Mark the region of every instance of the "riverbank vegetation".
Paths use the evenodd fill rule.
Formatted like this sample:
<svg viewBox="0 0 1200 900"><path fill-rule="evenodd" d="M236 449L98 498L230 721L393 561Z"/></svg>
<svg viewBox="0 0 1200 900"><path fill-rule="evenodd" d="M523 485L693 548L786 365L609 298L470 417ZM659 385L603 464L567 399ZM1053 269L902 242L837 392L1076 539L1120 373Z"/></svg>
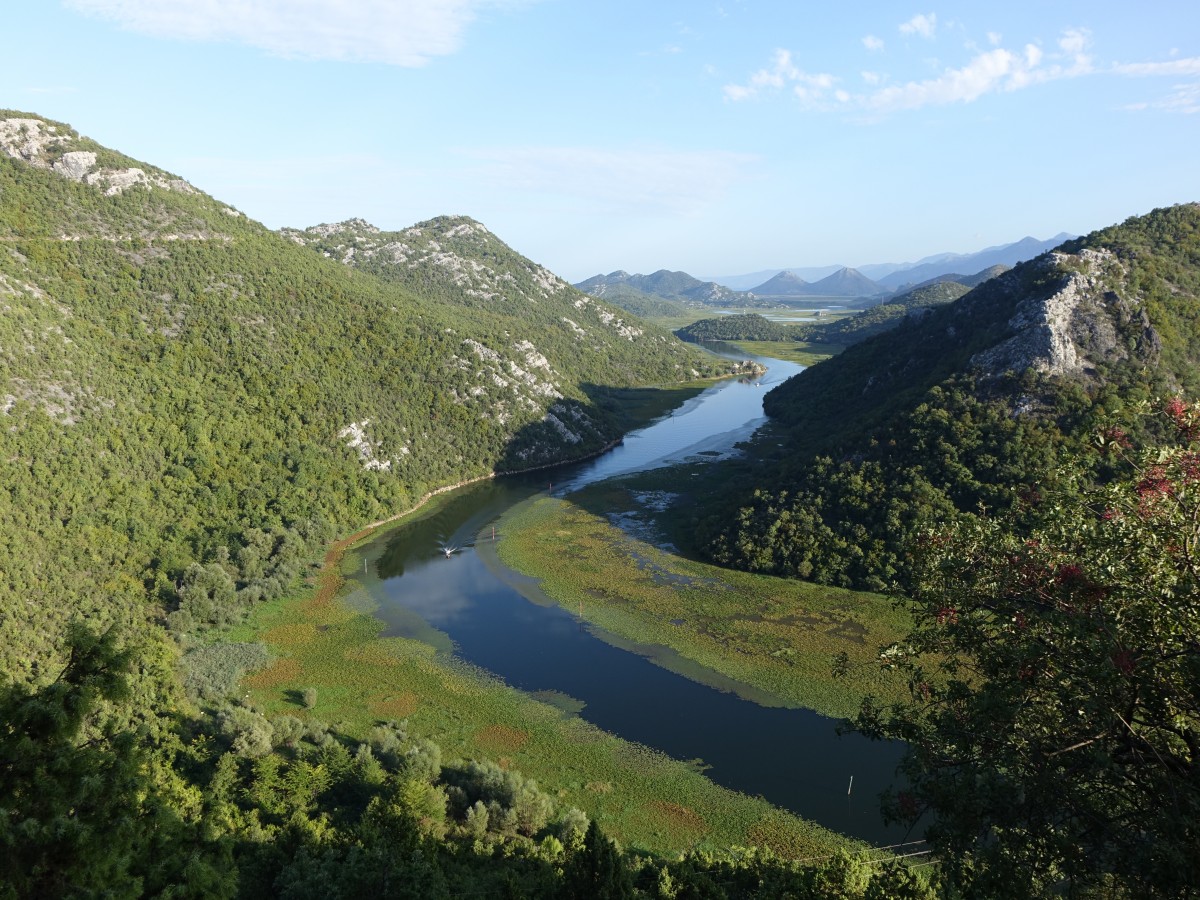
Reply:
<svg viewBox="0 0 1200 900"><path fill-rule="evenodd" d="M270 666L242 679L252 704L267 715L336 721L341 732L364 737L380 719L404 719L412 734L435 740L448 756L494 759L535 779L560 800L584 810L623 843L662 853L684 847L762 846L788 857L823 854L847 846L845 839L784 813L767 803L720 788L686 765L611 736L549 704L539 702L446 655L439 655L431 644L400 638L379 638L383 624L370 613L373 607L365 591L354 589L353 576L363 568L356 554L337 549L328 557L317 592L307 599L292 598L260 606L246 624L228 635L229 642L260 641L274 657ZM299 693L306 687L316 688L317 703L306 710ZM345 603L338 595L347 588Z"/></svg>
<svg viewBox="0 0 1200 900"><path fill-rule="evenodd" d="M869 665L880 646L898 640L908 626L907 617L883 596L734 571L690 560L662 548L663 537L654 524L654 511L678 503L679 495L661 486L673 476L654 471L585 488L565 499L541 497L525 502L502 518L497 553L502 563L539 579L539 587L551 599L604 630L636 643L669 647L699 666L755 688L785 705L808 708L836 718L854 715L866 694L897 699L903 686ZM834 661L838 656L852 661L849 677L835 677ZM692 474L703 480L705 466Z"/></svg>
<svg viewBox="0 0 1200 900"><path fill-rule="evenodd" d="M1054 485L1058 460L1089 441L1108 415L1146 398L1196 390L1200 336L1193 308L1200 293L1200 273L1195 264L1200 208L1192 204L1164 209L1063 245L1061 254L1024 263L906 325L857 344L772 390L763 403L773 422L750 443L747 461L726 463L709 503L696 517L711 560L733 567L873 590L911 583L910 544L926 526L1012 509L1022 498ZM1053 319L1063 343L1051 342L1048 305L1056 297L1076 303L1072 316Z"/></svg>

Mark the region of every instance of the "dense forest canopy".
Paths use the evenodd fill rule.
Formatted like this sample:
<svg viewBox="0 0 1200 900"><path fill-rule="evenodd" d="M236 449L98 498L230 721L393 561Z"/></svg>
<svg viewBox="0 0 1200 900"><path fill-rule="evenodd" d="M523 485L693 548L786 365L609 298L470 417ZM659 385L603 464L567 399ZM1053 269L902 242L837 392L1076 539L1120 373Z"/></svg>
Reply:
<svg viewBox="0 0 1200 900"><path fill-rule="evenodd" d="M684 340L693 342L712 341L785 341L794 339L798 328L776 323L758 314L736 314L700 320L676 331L676 335Z"/></svg>
<svg viewBox="0 0 1200 900"><path fill-rule="evenodd" d="M829 869L805 868L762 852L655 859L621 853L580 810L563 806L519 773L482 760L442 760L439 747L385 720L371 734L351 736L310 716L268 718L229 695L242 674L265 663L262 645L223 642L219 634L249 608L293 589L333 536L405 509L433 488L500 470L525 468L588 454L618 436L625 419L618 388L719 374L708 356L582 293L510 250L473 220L447 217L384 236L363 222L276 234L162 170L101 147L65 126L27 113L1 112L0 122L0 478L0 775L0 896L567 896L673 896L684 889L724 896L774 896L840 884L857 897L871 884L914 884L907 871L836 857Z"/></svg>
<svg viewBox="0 0 1200 900"><path fill-rule="evenodd" d="M1200 265L1200 207L1190 204L1158 210L1077 240L988 281L952 303L931 310L803 372L769 394L764 402L774 426L755 443L749 461L721 481L729 485L703 522L713 558L733 566L874 589L906 582L906 547L923 525L1010 507L1021 491L1050 483L1061 452L1088 439L1093 424L1110 411L1151 396L1194 395L1200 381Z"/></svg>
<svg viewBox="0 0 1200 900"><path fill-rule="evenodd" d="M619 435L621 412L608 392L617 387L691 379L716 370L667 334L587 297L502 244L476 222L450 218L420 225L427 257L407 267L404 283L345 265L256 223L170 175L93 144L61 124L4 112L6 153L0 154L0 359L0 467L6 487L0 555L0 669L13 678L39 680L67 621L82 614L97 623L162 615L177 634L228 622L247 604L277 595L330 536L400 512L432 489L464 479L587 455ZM490 294L456 285L466 271L499 286Z"/></svg>
<svg viewBox="0 0 1200 900"><path fill-rule="evenodd" d="M1188 891L1196 805L1195 497L1197 411L1176 399L1158 420L1130 413L1152 396L1199 393L1200 207L1175 206L1077 240L807 371L769 395L774 430L752 446L701 523L712 555L727 564L849 585L911 587L920 626L885 662L912 667L914 703L886 711L866 702L857 728L911 741L913 792L892 810L910 820L926 806L944 813L943 866L918 871L861 854L792 862L753 848L686 852L668 859L621 850L583 813L497 761L442 758L442 748L389 718L354 736L307 715L317 697L298 691L305 715L268 717L229 696L243 674L265 663L263 646L219 639L249 609L293 590L332 538L405 509L444 484L581 457L619 436L624 421L619 388L718 374L697 350L569 286L465 217L444 217L391 233L359 221L274 233L167 172L126 157L30 113L0 113L0 496L0 897L111 896L929 897L954 891L1103 889L1133 895ZM1049 784L1073 815L1046 827L1021 792L1044 787L1047 759L1079 750L1092 778ZM946 756L963 749L979 764L967 793ZM1016 716L1039 740L989 740L1013 732L996 710ZM1108 705L1071 706L1078 685ZM1029 865L1024 879L996 880L1014 861ZM1076 745L1052 748L1045 735L1058 728ZM1096 824L1097 802L1117 818Z"/></svg>

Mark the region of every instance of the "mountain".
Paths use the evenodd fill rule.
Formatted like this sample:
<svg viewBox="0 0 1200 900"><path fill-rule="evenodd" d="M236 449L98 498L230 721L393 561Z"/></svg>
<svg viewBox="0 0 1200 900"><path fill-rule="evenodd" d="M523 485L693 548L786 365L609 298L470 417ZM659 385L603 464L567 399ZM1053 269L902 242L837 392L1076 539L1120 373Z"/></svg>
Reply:
<svg viewBox="0 0 1200 900"><path fill-rule="evenodd" d="M712 370L695 349L585 294L510 249L476 221L450 216L389 234L360 221L277 234L163 169L133 160L34 114L0 111L0 481L0 670L10 682L53 678L67 623L82 616L99 629L116 622L153 635L163 623L185 644L206 630L235 622L246 607L286 591L331 536L397 513L443 484L587 455L619 436L624 412L616 388L689 379Z"/></svg>
<svg viewBox="0 0 1200 900"><path fill-rule="evenodd" d="M802 278L788 270L782 270L766 281L756 286L751 291L757 295L778 297L785 296L803 296L810 284Z"/></svg>
<svg viewBox="0 0 1200 900"><path fill-rule="evenodd" d="M792 297L808 296L817 297L858 297L875 295L884 292L878 285L854 269L842 268L815 283L808 283L794 273L786 270L754 288L752 293L761 296L779 297L783 296Z"/></svg>
<svg viewBox="0 0 1200 900"><path fill-rule="evenodd" d="M992 247L970 254L945 254L922 260L911 266L900 269L879 279L879 285L889 289L900 289L910 285L915 285L942 274L959 273L970 276L996 265L1013 266L1020 262L1032 259L1042 253L1052 249L1075 236L1065 233L1061 233L1049 239L1041 241L1028 236L1014 243Z"/></svg>
<svg viewBox="0 0 1200 900"><path fill-rule="evenodd" d="M1060 456L1088 443L1110 412L1142 398L1200 392L1200 234L1200 205L1188 204L1159 210L1072 241L981 284L953 302L904 319L899 326L860 343L794 377L765 397L773 427L751 445L748 464L729 464L713 481L728 486L723 499L714 498L700 525L711 557L727 565L839 584L879 588L907 579L911 541L925 525L940 527L982 509L1005 510L1024 492L1052 488Z"/></svg>
<svg viewBox="0 0 1200 900"><path fill-rule="evenodd" d="M1030 259L1042 252L1053 248L1076 236L1066 233L1061 233L1043 242L1027 237L1018 242L986 248L975 253L963 254L945 252L926 256L915 262L897 263L867 263L855 267L859 273L889 290L905 289L919 285L937 276L955 273L965 273L964 277L998 264L1010 267L1018 262ZM710 280L737 290L752 289L781 270L769 269L738 275L705 276ZM834 265L814 267L789 266L784 269L810 282L824 278L845 267Z"/></svg>
<svg viewBox="0 0 1200 900"><path fill-rule="evenodd" d="M858 297L875 295L883 292L878 284L863 275L855 269L846 267L821 280L811 284L808 288L810 293L820 296L849 297Z"/></svg>
<svg viewBox="0 0 1200 900"><path fill-rule="evenodd" d="M966 276L954 275L951 280L969 287L975 287L993 278L1003 274L1009 270L1012 266L1002 263L997 263L972 275Z"/></svg>
<svg viewBox="0 0 1200 900"><path fill-rule="evenodd" d="M952 281L935 281L893 298L882 304L873 305L855 315L829 322L798 326L793 331L793 339L815 343L831 343L846 346L860 342L875 335L899 326L907 316L921 316L930 308L952 302L968 292L968 286Z"/></svg>
<svg viewBox="0 0 1200 900"><path fill-rule="evenodd" d="M623 306L632 301L652 297L680 302L693 306L755 305L757 299L745 292L735 291L711 281L704 282L682 271L659 270L649 275L633 274L619 270L606 275L599 274L576 284L578 290Z"/></svg>
<svg viewBox="0 0 1200 900"><path fill-rule="evenodd" d="M739 275L703 276L704 278L735 290L744 291L750 290L779 273L782 269L772 268ZM834 273L844 267L840 265L827 265L814 267L796 266L790 266L784 268L806 281L817 281Z"/></svg>

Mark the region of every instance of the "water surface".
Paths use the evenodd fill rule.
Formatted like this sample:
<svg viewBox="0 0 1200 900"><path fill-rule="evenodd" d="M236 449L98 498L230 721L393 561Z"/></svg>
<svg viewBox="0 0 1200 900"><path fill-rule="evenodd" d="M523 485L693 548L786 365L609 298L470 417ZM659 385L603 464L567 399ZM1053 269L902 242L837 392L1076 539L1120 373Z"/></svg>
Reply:
<svg viewBox="0 0 1200 900"><path fill-rule="evenodd" d="M361 552L378 579L367 579L388 634L427 639L527 692L555 691L582 702L581 716L603 729L684 760L701 760L715 782L767 800L837 831L882 845L903 838L903 831L885 828L878 818L876 795L893 782L901 746L869 742L857 735L837 736L835 721L806 710L789 709L712 671L685 677L669 669L671 653L664 648L616 646L540 595L533 582L500 567L488 544L496 519L511 506L537 493L561 494L607 477L663 466L700 454L728 453L763 423L762 396L774 385L802 369L794 363L763 359L770 369L761 380L730 380L710 388L659 421L630 435L609 453L585 463L477 484L454 493L431 514L382 534Z"/></svg>

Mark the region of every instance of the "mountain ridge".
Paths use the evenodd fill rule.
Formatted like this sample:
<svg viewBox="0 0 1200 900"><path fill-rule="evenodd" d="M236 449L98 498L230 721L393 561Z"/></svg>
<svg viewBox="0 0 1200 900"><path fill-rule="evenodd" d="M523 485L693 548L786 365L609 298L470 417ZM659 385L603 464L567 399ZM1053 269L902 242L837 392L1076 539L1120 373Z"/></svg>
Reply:
<svg viewBox="0 0 1200 900"><path fill-rule="evenodd" d="M0 423L0 475L10 489L0 523L0 670L15 680L36 680L50 670L69 618L84 614L99 627L118 619L163 624L181 636L235 620L241 609L283 590L330 536L385 517L439 486L500 471L530 468L595 452L619 436L623 411L611 391L640 384L684 381L716 372L713 364L670 335L576 291L544 268L518 255L472 219L445 217L402 232L413 249L401 262L391 234L361 221L280 235L161 169L100 146L67 126L29 113L0 110ZM339 243L356 249L357 266L333 255Z"/></svg>
<svg viewBox="0 0 1200 900"><path fill-rule="evenodd" d="M1154 211L1072 241L989 280L950 303L904 318L898 327L870 338L786 381L764 398L773 425L759 440L741 481L708 513L708 551L723 564L878 590L906 577L908 544L923 524L976 513L979 508L1007 509L1022 489L1052 484L1058 453L1089 437L1089 423L1105 409L1154 395L1195 394L1200 387L1200 334L1193 311L1200 306L1200 269L1195 262L1200 232L1200 205L1189 203Z"/></svg>
<svg viewBox="0 0 1200 900"><path fill-rule="evenodd" d="M853 267L863 275L892 290L907 286L917 286L924 281L940 275L956 273L969 276L998 263L1010 266L1050 249L1076 236L1064 232L1043 241L1028 237L1012 243L991 246L972 253L960 253L946 252L929 255L914 262L900 263L864 263ZM707 275L702 277L737 290L749 289L781 271L790 271L809 281L820 280L847 266L840 265L815 266L796 265L736 275ZM1004 256L1019 245L1016 255L1020 259L1007 260ZM1041 249L1033 252L1034 247L1026 242L1042 245Z"/></svg>

